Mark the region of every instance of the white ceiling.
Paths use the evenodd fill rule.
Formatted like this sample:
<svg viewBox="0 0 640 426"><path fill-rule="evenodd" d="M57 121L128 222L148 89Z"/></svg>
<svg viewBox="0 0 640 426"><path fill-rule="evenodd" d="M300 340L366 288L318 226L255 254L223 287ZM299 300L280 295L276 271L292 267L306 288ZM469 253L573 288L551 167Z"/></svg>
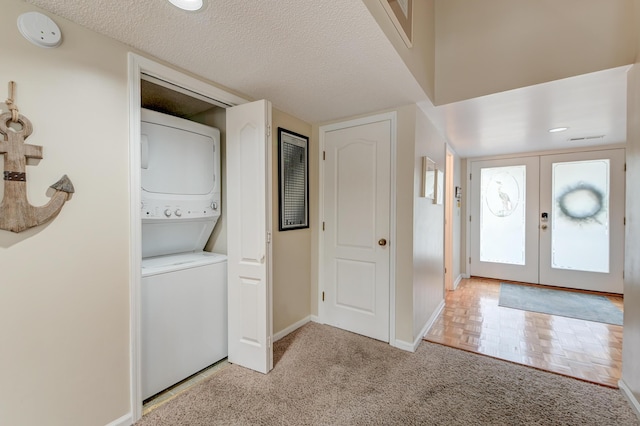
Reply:
<svg viewBox="0 0 640 426"><path fill-rule="evenodd" d="M74 0L26 0L31 4L113 38L254 99L269 99L275 107L311 123L317 123L413 103L427 98L361 0L270 0L250 1L228 0L205 0L205 8L195 13L181 11L167 1L155 0L120 0L98 1Z"/></svg>
<svg viewBox="0 0 640 426"><path fill-rule="evenodd" d="M613 69L440 106L434 108L361 0L342 0L205 0L205 9L195 13L184 12L161 0L121 0L99 1L73 0L28 0L26 1L189 71L255 99L270 99L275 107L311 123L318 123L418 102L461 157L482 156L624 142L626 138L626 67ZM569 138L593 136L605 135L603 139L569 142ZM558 126L570 127L567 132L551 134L546 130Z"/></svg>
<svg viewBox="0 0 640 426"><path fill-rule="evenodd" d="M455 151L463 157L472 157L615 144L626 142L626 103L627 71L630 66L620 67L485 96L435 107L427 100L419 104L453 146ZM548 130L556 127L569 127L567 131L549 134ZM575 138L588 138L601 135L605 137L575 141L568 140Z"/></svg>

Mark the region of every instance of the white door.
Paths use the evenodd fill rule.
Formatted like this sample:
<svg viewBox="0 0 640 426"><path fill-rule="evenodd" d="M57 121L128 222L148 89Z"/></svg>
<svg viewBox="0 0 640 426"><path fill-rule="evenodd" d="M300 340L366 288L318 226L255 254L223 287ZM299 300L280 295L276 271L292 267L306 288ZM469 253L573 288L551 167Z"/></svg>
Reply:
<svg viewBox="0 0 640 426"><path fill-rule="evenodd" d="M539 161L538 156L525 158L473 161L471 169L471 251L469 260L472 274L478 276L533 283L538 283L538 235Z"/></svg>
<svg viewBox="0 0 640 426"><path fill-rule="evenodd" d="M272 350L271 273L271 151L271 104L263 100L226 109L226 175L228 251L228 269L229 361L266 374L273 368Z"/></svg>
<svg viewBox="0 0 640 426"><path fill-rule="evenodd" d="M389 242L390 220L390 173L391 119L332 130L325 132L324 191L324 302L323 309L325 322L333 326L387 342L389 341L389 273L390 255Z"/></svg>
<svg viewBox="0 0 640 426"><path fill-rule="evenodd" d="M471 169L472 212L471 217L471 274L479 276L603 292L623 293L624 203L624 149L607 150L547 155L501 160L473 161Z"/></svg>
<svg viewBox="0 0 640 426"><path fill-rule="evenodd" d="M623 293L624 223L624 197L625 189L624 170L625 154L624 149L541 156L540 171L541 180L540 215L540 283L602 292Z"/></svg>

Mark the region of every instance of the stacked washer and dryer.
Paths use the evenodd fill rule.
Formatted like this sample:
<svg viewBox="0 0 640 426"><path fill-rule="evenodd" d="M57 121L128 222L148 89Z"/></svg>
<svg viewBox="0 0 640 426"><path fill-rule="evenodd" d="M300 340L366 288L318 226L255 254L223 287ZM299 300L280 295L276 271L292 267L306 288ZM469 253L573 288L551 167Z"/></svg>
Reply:
<svg viewBox="0 0 640 426"><path fill-rule="evenodd" d="M141 322L142 346L142 395L145 400L227 356L227 267L225 255L207 252L203 250L220 216L221 207L220 164L220 137L218 129L143 108L141 118L142 245Z"/></svg>

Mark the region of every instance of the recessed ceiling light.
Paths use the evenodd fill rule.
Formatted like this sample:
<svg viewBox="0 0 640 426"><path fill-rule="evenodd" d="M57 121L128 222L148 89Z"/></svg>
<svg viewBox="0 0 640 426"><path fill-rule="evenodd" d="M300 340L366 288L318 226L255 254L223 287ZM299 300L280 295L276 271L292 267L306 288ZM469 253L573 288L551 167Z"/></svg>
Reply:
<svg viewBox="0 0 640 426"><path fill-rule="evenodd" d="M555 127L557 128L552 128L547 131L551 133L562 132L568 130L568 127Z"/></svg>
<svg viewBox="0 0 640 426"><path fill-rule="evenodd" d="M196 11L202 8L203 4L203 0L169 0L170 3L179 8L184 10L191 11Z"/></svg>

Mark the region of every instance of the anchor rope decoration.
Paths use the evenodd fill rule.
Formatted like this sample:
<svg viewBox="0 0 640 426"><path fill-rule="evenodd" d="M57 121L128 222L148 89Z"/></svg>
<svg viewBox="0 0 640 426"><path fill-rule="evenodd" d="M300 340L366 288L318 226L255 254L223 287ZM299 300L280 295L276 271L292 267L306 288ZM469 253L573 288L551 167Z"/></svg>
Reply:
<svg viewBox="0 0 640 426"><path fill-rule="evenodd" d="M14 99L15 97L15 87L16 85L14 81L10 81L8 90L9 94L7 99L5 102L8 108L12 115L11 121L15 123L18 122L19 111Z"/></svg>
<svg viewBox="0 0 640 426"><path fill-rule="evenodd" d="M33 130L32 124L24 115L20 114L15 102L15 82L11 81L9 85L9 96L6 102L10 112L0 114L0 155L4 155L4 196L0 205L0 229L18 233L30 228L43 224L51 220L59 213L74 191L74 186L66 174L58 181L49 187L55 190L50 200L46 205L39 207L30 205L27 198L26 177L26 162L28 158L43 159L42 146L26 144L25 140L30 136ZM19 124L22 128L9 127L10 122Z"/></svg>

